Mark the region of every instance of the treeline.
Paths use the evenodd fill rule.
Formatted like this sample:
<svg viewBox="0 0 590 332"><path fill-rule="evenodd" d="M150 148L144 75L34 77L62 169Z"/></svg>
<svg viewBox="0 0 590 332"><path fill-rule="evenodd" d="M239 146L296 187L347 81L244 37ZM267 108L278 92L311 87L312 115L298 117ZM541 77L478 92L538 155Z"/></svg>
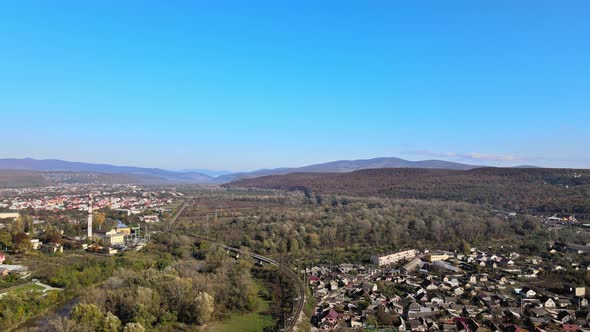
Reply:
<svg viewBox="0 0 590 332"><path fill-rule="evenodd" d="M239 180L228 185L230 187L249 187L290 190L306 190L313 193L388 197L395 198L449 200L491 205L495 207L522 212L553 213L571 213L590 215L590 170L554 169L480 168L466 171L459 171L428 169L372 169L339 174L299 173Z"/></svg>
<svg viewBox="0 0 590 332"><path fill-rule="evenodd" d="M314 249L357 246L398 248L409 247L445 246L454 247L462 241L473 243L531 235L543 237L547 235L534 217L518 216L508 219L492 211L473 204L443 201L399 200L373 198L325 197L321 199L317 196L310 199L310 203L297 208L280 208L246 211L237 217L235 212L229 213L232 217L219 222L206 224L201 221L184 222L181 226L186 233L204 233L206 226L209 234L230 245L247 247L254 252L270 254L308 252Z"/></svg>

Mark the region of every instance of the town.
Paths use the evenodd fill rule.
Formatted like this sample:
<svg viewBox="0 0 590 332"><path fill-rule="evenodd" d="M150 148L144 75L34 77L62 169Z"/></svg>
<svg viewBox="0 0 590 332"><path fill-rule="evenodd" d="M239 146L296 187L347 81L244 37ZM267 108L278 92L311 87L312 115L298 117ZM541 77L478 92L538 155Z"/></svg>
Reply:
<svg viewBox="0 0 590 332"><path fill-rule="evenodd" d="M170 188L158 191L134 185L103 185L67 186L56 188L23 188L2 190L4 196L0 201L0 276L4 285L19 284L32 274L28 266L13 263L25 254L36 252L43 254L60 254L65 250L109 255L128 250L141 250L150 240L150 224L157 225L164 218L169 217L179 197L183 195ZM4 287L0 292L0 297L12 288ZM47 292L55 288L46 288Z"/></svg>
<svg viewBox="0 0 590 332"><path fill-rule="evenodd" d="M327 330L364 329L368 328L395 331L527 331L525 327L533 326L536 331L590 331L590 314L587 309L590 298L586 294L584 284L538 283L537 276L545 271L590 270L590 263L585 257L578 255L590 252L590 246L582 246L560 243L547 243L547 252L540 256L519 254L511 246L485 250L467 248L466 252L443 252L411 249L384 255L370 256L370 265L342 264L334 267L316 266L304 270L317 305L312 322L316 329ZM578 256L567 257L570 266L559 266L553 256L562 256L571 253Z"/></svg>

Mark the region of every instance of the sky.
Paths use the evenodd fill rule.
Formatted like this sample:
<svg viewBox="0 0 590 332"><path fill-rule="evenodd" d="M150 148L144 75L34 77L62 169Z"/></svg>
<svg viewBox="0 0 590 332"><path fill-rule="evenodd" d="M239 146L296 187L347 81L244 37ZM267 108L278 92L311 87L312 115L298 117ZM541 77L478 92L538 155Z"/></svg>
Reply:
<svg viewBox="0 0 590 332"><path fill-rule="evenodd" d="M54 159L176 169L198 168L240 170L304 165L335 160L394 156L412 160L437 159L496 166L529 165L590 168L590 2L537 0L393 1L254 1L131 1L104 0L48 1L11 0L0 3L0 157Z"/></svg>

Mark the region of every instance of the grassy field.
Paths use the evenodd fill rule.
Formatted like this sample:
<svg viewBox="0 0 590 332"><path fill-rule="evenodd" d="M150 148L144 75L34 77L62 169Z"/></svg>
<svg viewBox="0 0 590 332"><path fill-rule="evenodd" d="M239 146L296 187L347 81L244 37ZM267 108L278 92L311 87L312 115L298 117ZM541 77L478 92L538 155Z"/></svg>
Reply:
<svg viewBox="0 0 590 332"><path fill-rule="evenodd" d="M266 300L268 291L260 282L255 282L255 286L258 294L259 295L257 301L256 308L253 312L245 314L234 314L224 321L212 324L204 329L205 331L212 332L233 332L237 331L250 332L261 332L266 327L274 326L273 318L269 315L266 314L270 305L268 300Z"/></svg>
<svg viewBox="0 0 590 332"><path fill-rule="evenodd" d="M43 295L44 287L34 284L24 284L26 285L22 285L11 288L0 293L0 298L9 294L23 297L26 294L30 294L34 293L39 296Z"/></svg>

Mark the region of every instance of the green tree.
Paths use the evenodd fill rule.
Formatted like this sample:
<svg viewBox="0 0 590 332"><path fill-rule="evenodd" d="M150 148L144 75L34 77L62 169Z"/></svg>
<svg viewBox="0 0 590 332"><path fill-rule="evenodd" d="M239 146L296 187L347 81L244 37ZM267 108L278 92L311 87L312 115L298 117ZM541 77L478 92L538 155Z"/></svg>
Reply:
<svg viewBox="0 0 590 332"><path fill-rule="evenodd" d="M0 231L0 245L6 247L13 247L12 236L9 231Z"/></svg>
<svg viewBox="0 0 590 332"><path fill-rule="evenodd" d="M25 221L23 217L24 216L19 215L14 221L12 224L12 232L15 233L24 232L25 230Z"/></svg>
<svg viewBox="0 0 590 332"><path fill-rule="evenodd" d="M466 241L462 241L459 250L461 251L465 254L469 254L471 250L471 248L470 244Z"/></svg>
<svg viewBox="0 0 590 332"><path fill-rule="evenodd" d="M72 320L74 320L81 325L90 329L97 331L103 326L103 314L97 306L93 304L88 304L80 303L73 307L72 312L70 316Z"/></svg>
<svg viewBox="0 0 590 332"><path fill-rule="evenodd" d="M102 331L105 332L118 332L121 326L121 322L119 318L110 312L107 312L103 319L102 326Z"/></svg>

